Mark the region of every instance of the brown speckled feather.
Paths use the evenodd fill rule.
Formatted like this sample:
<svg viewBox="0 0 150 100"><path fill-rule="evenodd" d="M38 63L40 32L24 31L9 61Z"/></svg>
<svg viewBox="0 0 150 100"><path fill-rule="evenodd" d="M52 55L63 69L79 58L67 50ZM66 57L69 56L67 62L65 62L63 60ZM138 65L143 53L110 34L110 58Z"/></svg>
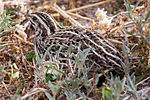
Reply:
<svg viewBox="0 0 150 100"><path fill-rule="evenodd" d="M58 51L60 47L62 48L60 52L59 59L60 62L66 63L69 58L72 62L73 61L73 58L68 57L70 56L66 56L66 53L68 49L70 44L72 44L72 53L76 54L79 49L79 45L81 44L80 50L88 49L89 47L89 54L91 55L88 55L85 63L89 66L93 64L91 63L95 63L96 66L107 68L118 69L122 69L121 66L122 61L123 63L123 58L117 49L109 42L104 38L101 35L101 34L95 31L90 30L78 27L67 27L63 28L56 24L54 19L49 15L46 13L41 12L37 12L29 15L30 21L35 30L36 33L35 44L40 54L44 54L48 47L52 46L52 47L49 52L54 58L56 55L56 51Z"/></svg>

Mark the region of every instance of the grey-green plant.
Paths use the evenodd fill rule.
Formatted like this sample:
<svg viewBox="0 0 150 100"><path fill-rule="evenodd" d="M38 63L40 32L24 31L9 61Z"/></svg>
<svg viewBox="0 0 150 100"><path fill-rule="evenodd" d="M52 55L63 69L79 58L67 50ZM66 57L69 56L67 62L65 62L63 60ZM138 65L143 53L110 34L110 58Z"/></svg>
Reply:
<svg viewBox="0 0 150 100"><path fill-rule="evenodd" d="M7 14L5 10L3 10L3 12L1 16L0 17L0 42L1 42L5 39L4 35L10 32L16 28L7 29L10 27L11 27L12 18L11 17L9 13ZM3 51L4 49L7 45L11 45L15 43L7 43L5 44L1 44L0 47L0 51Z"/></svg>
<svg viewBox="0 0 150 100"><path fill-rule="evenodd" d="M150 26L148 29L148 37L144 36L143 31L143 29L146 23L150 23L150 11L148 12L145 18L144 19L141 15L139 16L133 17L135 16L133 16L136 9L139 4L140 4L141 0L138 0L133 9L132 8L130 2L128 0L124 0L126 9L127 9L128 13L122 13L132 20L135 24L136 25L138 26L137 31L140 32L136 34L138 34L143 38L150 48L149 38L150 34Z"/></svg>

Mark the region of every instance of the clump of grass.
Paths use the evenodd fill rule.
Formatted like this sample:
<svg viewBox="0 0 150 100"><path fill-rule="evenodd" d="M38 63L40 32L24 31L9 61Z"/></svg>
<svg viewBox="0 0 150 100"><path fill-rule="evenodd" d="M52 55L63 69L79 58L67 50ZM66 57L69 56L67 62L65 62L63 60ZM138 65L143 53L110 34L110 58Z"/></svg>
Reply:
<svg viewBox="0 0 150 100"><path fill-rule="evenodd" d="M129 99L136 100L142 100L150 97L147 93L148 90L149 92L149 88L145 89L145 91L141 90L138 90L137 83L136 85L137 80L136 76L134 74L130 75L131 63L129 60L131 57L132 59L132 55L129 55L134 48L136 46L132 46L130 49L125 45L125 41L123 44L123 53L125 58L125 62L126 66L122 65L124 69L125 75L121 80L120 77L114 77L112 74L110 81L108 78L108 84L104 84L103 88L102 89L102 94L104 99L107 100L125 100ZM136 25L138 27L137 30L140 33L136 33L138 34L142 37L144 41L147 45L148 46L150 46L149 42L150 30L148 30L148 36L145 36L143 30L145 24L149 22L150 12L150 10L147 14L144 20L143 20L141 16L133 16L133 14L135 11L140 2L140 0L137 2L133 9L132 8L128 0L124 0L126 8L128 12L129 13L124 13L127 17L131 19ZM130 34L127 31L125 32L128 34ZM139 92L142 91L143 93Z"/></svg>
<svg viewBox="0 0 150 100"><path fill-rule="evenodd" d="M150 48L150 42L149 44L150 36L150 28L147 29L149 29L148 32L148 36L145 36L144 33L143 28L145 27L146 23L149 23L150 21L149 16L150 18L150 11L148 12L145 18L144 19L141 15L139 16L134 16L134 14L138 5L139 5L141 0L138 0L138 1L134 7L133 10L130 3L128 0L124 0L126 9L127 9L128 13L124 13L124 15L125 15L129 18L136 24L137 30L139 32L135 33L138 35L139 34L145 41Z"/></svg>
<svg viewBox="0 0 150 100"><path fill-rule="evenodd" d="M125 74L123 78L122 79L118 76L119 77L114 77L111 73L111 79L108 79L108 84L104 84L104 86L102 88L102 95L104 99L105 100L129 100L127 99L136 100L142 100L146 98L149 98L149 96L146 92L150 90L149 88L146 90L141 92L143 92L142 94L139 89L139 92L137 88L138 85L136 84L138 84L136 79L137 79L135 75L133 74L130 75L130 69L131 65L129 61L129 57L130 58L127 54L127 50L124 42L123 44L123 51L127 61L126 60L126 65L127 65L129 66L125 66L123 65L124 70Z"/></svg>
<svg viewBox="0 0 150 100"><path fill-rule="evenodd" d="M39 56L38 52L35 45L35 52L37 59L36 59L40 66L41 66L42 70L42 72L37 68L36 68L37 70L36 71L39 77L42 73L45 73L45 79L48 83L48 87L49 87L52 93L52 94L45 92L47 97L50 99L57 100L61 99L62 97L66 97L67 100L80 98L85 99L89 98L91 97L87 97L94 91L95 91L94 89L96 86L98 81L98 77L96 78L96 82L94 83L88 81L88 73L90 70L90 68L86 67L84 63L86 59L87 55L89 55L89 49L87 49L83 50L83 51L79 49L77 53L78 54L71 54L72 46L70 45L66 53L67 54L73 57L74 57L75 61L74 65L72 69L70 67L71 71L67 74L65 73L63 69L58 69L64 67L60 65L59 66L53 66L52 62L53 63L55 63L55 65L57 65L55 61L58 57L59 57L59 53L61 52L61 46L60 48L57 52L56 50L56 57L53 57L47 53L50 53L48 52L51 48L52 46L48 48L48 49L43 56ZM43 59L46 59L47 54L51 60L52 61L47 62L42 62ZM48 70L51 70L49 69L54 70L53 73L48 73ZM81 90L84 88L86 92L87 93L85 93ZM46 69L44 65L47 64L48 68ZM52 58L57 58L55 59L52 60ZM76 69L73 68L75 67ZM59 94L59 98L58 96ZM83 62L80 62L81 61ZM59 67L60 66L62 67Z"/></svg>
<svg viewBox="0 0 150 100"><path fill-rule="evenodd" d="M0 31L3 31L8 29L11 25L11 20L12 20L9 13L8 15L5 10L4 10L1 16L0 25Z"/></svg>
<svg viewBox="0 0 150 100"><path fill-rule="evenodd" d="M8 33L15 29L15 28L10 28L10 27L12 27L11 23L12 23L12 18L11 18L11 15L5 11L4 9L0 19L0 42L2 42L6 38L4 37ZM6 43L6 44L2 44L0 45L0 51L4 50L4 49L7 45L10 45L15 43ZM10 28L10 29L9 28Z"/></svg>

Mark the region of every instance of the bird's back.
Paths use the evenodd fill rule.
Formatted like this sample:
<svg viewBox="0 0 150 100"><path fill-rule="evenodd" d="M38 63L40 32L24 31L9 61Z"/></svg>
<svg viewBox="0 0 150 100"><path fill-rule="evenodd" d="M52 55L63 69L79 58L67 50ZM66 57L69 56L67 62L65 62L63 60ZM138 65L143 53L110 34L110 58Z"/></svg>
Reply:
<svg viewBox="0 0 150 100"><path fill-rule="evenodd" d="M88 53L87 57L85 61L86 66L90 67L93 63L100 68L102 67L105 68L122 69L121 67L123 60L123 58L117 49L109 42L104 38L102 37L100 33L86 29L78 27L67 27L65 28L61 28L57 30L50 35L48 36L40 35L36 37L35 41L37 46L40 53L44 54L44 53L48 48L48 47L52 46L49 52L53 56L51 57L56 57L57 51L60 50L59 52L59 56L58 60L62 63L67 63L68 60L72 61L72 63L75 63L75 59L72 57L68 56L67 52L70 45L71 45L72 48L71 53L76 55L79 50L85 50L85 49L89 50Z"/></svg>

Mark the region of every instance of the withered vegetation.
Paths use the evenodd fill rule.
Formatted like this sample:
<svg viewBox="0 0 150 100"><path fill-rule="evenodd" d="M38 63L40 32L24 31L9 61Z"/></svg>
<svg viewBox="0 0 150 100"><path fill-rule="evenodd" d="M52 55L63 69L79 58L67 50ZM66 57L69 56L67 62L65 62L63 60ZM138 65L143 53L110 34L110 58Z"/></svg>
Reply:
<svg viewBox="0 0 150 100"><path fill-rule="evenodd" d="M84 100L88 99L93 100L148 100L150 97L150 0L118 0L114 1L108 0L52 0L30 0L0 0L0 69L0 99L14 99L12 100L20 99L55 100L79 100L83 99ZM34 43L35 32L29 22L25 17L26 14L40 11L47 13L54 17L58 24L62 26L75 26L84 27L89 29L98 31L101 34L119 50L122 54L125 60L125 65L121 65L124 69L124 75L113 76L109 70L101 70L93 77L88 78L87 74L92 67L92 63L90 68L85 68L85 67L80 60L85 60L88 52L87 50L79 50L77 54L75 54L76 64L72 66L71 62L67 62L68 68L67 72L63 71L63 66L59 66L57 59L53 62L44 60L38 56ZM103 76L107 77L104 82L100 83ZM70 54L71 48L71 44L66 52ZM75 74L75 67L80 67L78 66L82 67L77 70ZM59 52L56 52L58 56L59 58ZM108 15L104 16L106 13L106 10ZM99 83L102 86L98 86ZM103 20L100 18L104 17ZM98 10L96 9L101 8Z"/></svg>

